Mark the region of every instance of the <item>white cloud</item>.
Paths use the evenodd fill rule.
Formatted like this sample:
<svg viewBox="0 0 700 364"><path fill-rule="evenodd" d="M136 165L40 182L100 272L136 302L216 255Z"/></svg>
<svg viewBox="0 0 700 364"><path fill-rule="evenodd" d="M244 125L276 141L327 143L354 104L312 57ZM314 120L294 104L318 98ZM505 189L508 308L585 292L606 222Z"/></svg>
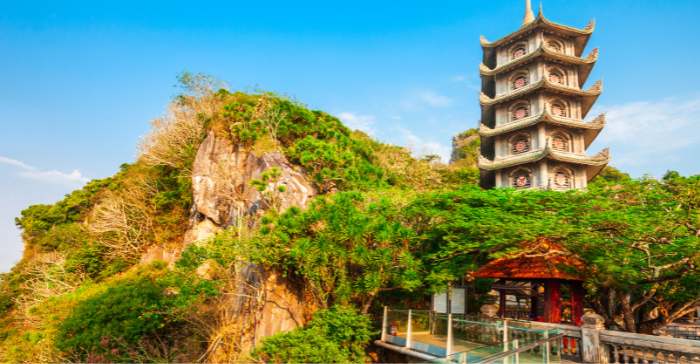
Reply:
<svg viewBox="0 0 700 364"><path fill-rule="evenodd" d="M3 163L19 167L28 170L33 170L33 171L37 170L36 168L28 165L20 161L15 160L5 157L0 156L0 163Z"/></svg>
<svg viewBox="0 0 700 364"><path fill-rule="evenodd" d="M466 79L466 77L462 75L459 75L454 77L450 80L453 82L457 82L462 81Z"/></svg>
<svg viewBox="0 0 700 364"><path fill-rule="evenodd" d="M658 101L651 101L635 102L609 107L596 107L594 111L603 111L607 109L607 125L600 135L600 141L613 144L615 147L612 152L619 148L623 153L613 156L613 164L637 164L646 163L651 159L656 159L668 161L677 161L681 159L676 153L682 154L680 150L700 142L700 125L697 121L700 110L700 95L687 99L670 98ZM597 116L598 112L590 114Z"/></svg>
<svg viewBox="0 0 700 364"><path fill-rule="evenodd" d="M405 108L413 108L421 104L427 104L431 106L438 107L442 108L451 106L453 100L430 90L422 90L413 93L403 100L402 103Z"/></svg>
<svg viewBox="0 0 700 364"><path fill-rule="evenodd" d="M396 128L402 135L402 137L415 146L414 152L421 155L414 155L414 157L419 157L422 155L431 154L437 154L442 158L442 162L446 162L449 161L451 152L451 147L449 147L437 142L426 141L416 136L409 130L400 126Z"/></svg>
<svg viewBox="0 0 700 364"><path fill-rule="evenodd" d="M54 183L72 184L88 182L90 179L83 176L80 171L76 169L72 173L68 174L54 170L41 172L35 167L28 165L23 162L0 156L0 163L3 163L22 168L24 171L17 172L19 176L26 178L41 180Z"/></svg>
<svg viewBox="0 0 700 364"><path fill-rule="evenodd" d="M337 115L339 119L351 129L359 130L364 132L370 135L376 135L377 131L371 126L374 124L374 116L368 115L357 115L351 112L342 112Z"/></svg>
<svg viewBox="0 0 700 364"><path fill-rule="evenodd" d="M68 174L64 173L54 170L42 172L30 171L25 171L19 172L19 175L28 178L42 180L50 182L59 183L73 183L77 182L84 183L88 182L90 179L83 177L80 171L76 169L72 173Z"/></svg>

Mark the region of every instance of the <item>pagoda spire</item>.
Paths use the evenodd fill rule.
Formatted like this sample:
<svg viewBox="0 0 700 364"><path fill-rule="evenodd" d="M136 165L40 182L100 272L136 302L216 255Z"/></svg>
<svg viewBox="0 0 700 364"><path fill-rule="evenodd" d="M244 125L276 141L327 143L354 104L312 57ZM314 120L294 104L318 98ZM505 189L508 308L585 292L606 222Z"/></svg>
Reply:
<svg viewBox="0 0 700 364"><path fill-rule="evenodd" d="M526 9L524 17L522 26L525 26L535 20L535 18L531 8L531 0L526 0Z"/></svg>

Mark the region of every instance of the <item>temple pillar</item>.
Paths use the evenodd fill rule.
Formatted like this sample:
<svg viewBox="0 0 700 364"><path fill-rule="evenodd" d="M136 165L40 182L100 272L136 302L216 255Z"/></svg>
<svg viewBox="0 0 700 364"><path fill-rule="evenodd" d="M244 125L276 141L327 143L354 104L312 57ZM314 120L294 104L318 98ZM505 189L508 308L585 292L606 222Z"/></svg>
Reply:
<svg viewBox="0 0 700 364"><path fill-rule="evenodd" d="M547 188L548 186L548 167L547 160L543 159L539 161L539 186L542 187Z"/></svg>
<svg viewBox="0 0 700 364"><path fill-rule="evenodd" d="M537 148L541 148L545 147L546 143L546 131L545 124L540 122L537 126L538 138L537 136L538 141Z"/></svg>
<svg viewBox="0 0 700 364"><path fill-rule="evenodd" d="M582 283L581 281L569 281L571 289L572 307L572 322L578 326L582 325L581 324L581 320L583 316L583 305L584 295Z"/></svg>
<svg viewBox="0 0 700 364"><path fill-rule="evenodd" d="M505 317L506 313L506 296L504 292L505 291L498 291L499 293L499 316L501 317Z"/></svg>
<svg viewBox="0 0 700 364"><path fill-rule="evenodd" d="M502 187L502 169L501 171L500 169L495 171L495 187L498 188Z"/></svg>
<svg viewBox="0 0 700 364"><path fill-rule="evenodd" d="M544 302L545 300L544 321L546 322L553 323L557 323L557 324L561 322L561 297L560 284L559 280L553 279L547 279L545 282L545 294Z"/></svg>

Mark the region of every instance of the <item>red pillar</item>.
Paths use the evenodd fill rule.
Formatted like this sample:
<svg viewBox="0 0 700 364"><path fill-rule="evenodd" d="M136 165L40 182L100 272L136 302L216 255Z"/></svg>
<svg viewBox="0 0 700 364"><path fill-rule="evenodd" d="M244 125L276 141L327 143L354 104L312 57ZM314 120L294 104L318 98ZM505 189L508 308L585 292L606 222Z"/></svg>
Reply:
<svg viewBox="0 0 700 364"><path fill-rule="evenodd" d="M551 323L561 323L561 299L560 284L559 280L549 279L545 279L545 304L544 321Z"/></svg>
<svg viewBox="0 0 700 364"><path fill-rule="evenodd" d="M578 326L582 325L581 319L583 315L583 305L584 295L582 283L581 281L570 281L571 290L572 298L572 321Z"/></svg>
<svg viewBox="0 0 700 364"><path fill-rule="evenodd" d="M506 311L506 296L504 291L499 291L499 314L501 317L505 317Z"/></svg>
<svg viewBox="0 0 700 364"><path fill-rule="evenodd" d="M537 319L538 311L538 297L533 293L531 296L531 313L535 319L536 317Z"/></svg>

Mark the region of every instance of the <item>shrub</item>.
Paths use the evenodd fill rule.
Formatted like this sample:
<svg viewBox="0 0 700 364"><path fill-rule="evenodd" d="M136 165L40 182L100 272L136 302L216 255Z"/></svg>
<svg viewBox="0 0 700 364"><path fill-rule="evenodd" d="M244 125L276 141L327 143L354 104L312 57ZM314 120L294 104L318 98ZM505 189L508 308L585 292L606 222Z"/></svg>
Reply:
<svg viewBox="0 0 700 364"><path fill-rule="evenodd" d="M166 322L164 316L156 313L162 311L167 304L164 294L166 283L149 275L143 275L127 278L116 281L114 286L108 288L103 292L80 302L65 320L59 325L56 346L63 351L72 351L85 352L93 350L101 350L100 344L104 337L120 338L128 344L135 344L144 335L154 333L164 327Z"/></svg>
<svg viewBox="0 0 700 364"><path fill-rule="evenodd" d="M315 313L313 318L305 328L297 328L291 331L278 333L264 340L261 346L252 354L267 362L282 363L358 363L367 362L364 350L373 334L369 318L359 315L355 309L345 306L333 306L332 308Z"/></svg>
<svg viewBox="0 0 700 364"><path fill-rule="evenodd" d="M349 357L347 351L342 349L339 344L331 340L323 335L323 330L316 328L306 330L297 328L291 331L278 333L264 340L263 345L252 354L259 357L266 362L271 363L347 363L352 362Z"/></svg>

